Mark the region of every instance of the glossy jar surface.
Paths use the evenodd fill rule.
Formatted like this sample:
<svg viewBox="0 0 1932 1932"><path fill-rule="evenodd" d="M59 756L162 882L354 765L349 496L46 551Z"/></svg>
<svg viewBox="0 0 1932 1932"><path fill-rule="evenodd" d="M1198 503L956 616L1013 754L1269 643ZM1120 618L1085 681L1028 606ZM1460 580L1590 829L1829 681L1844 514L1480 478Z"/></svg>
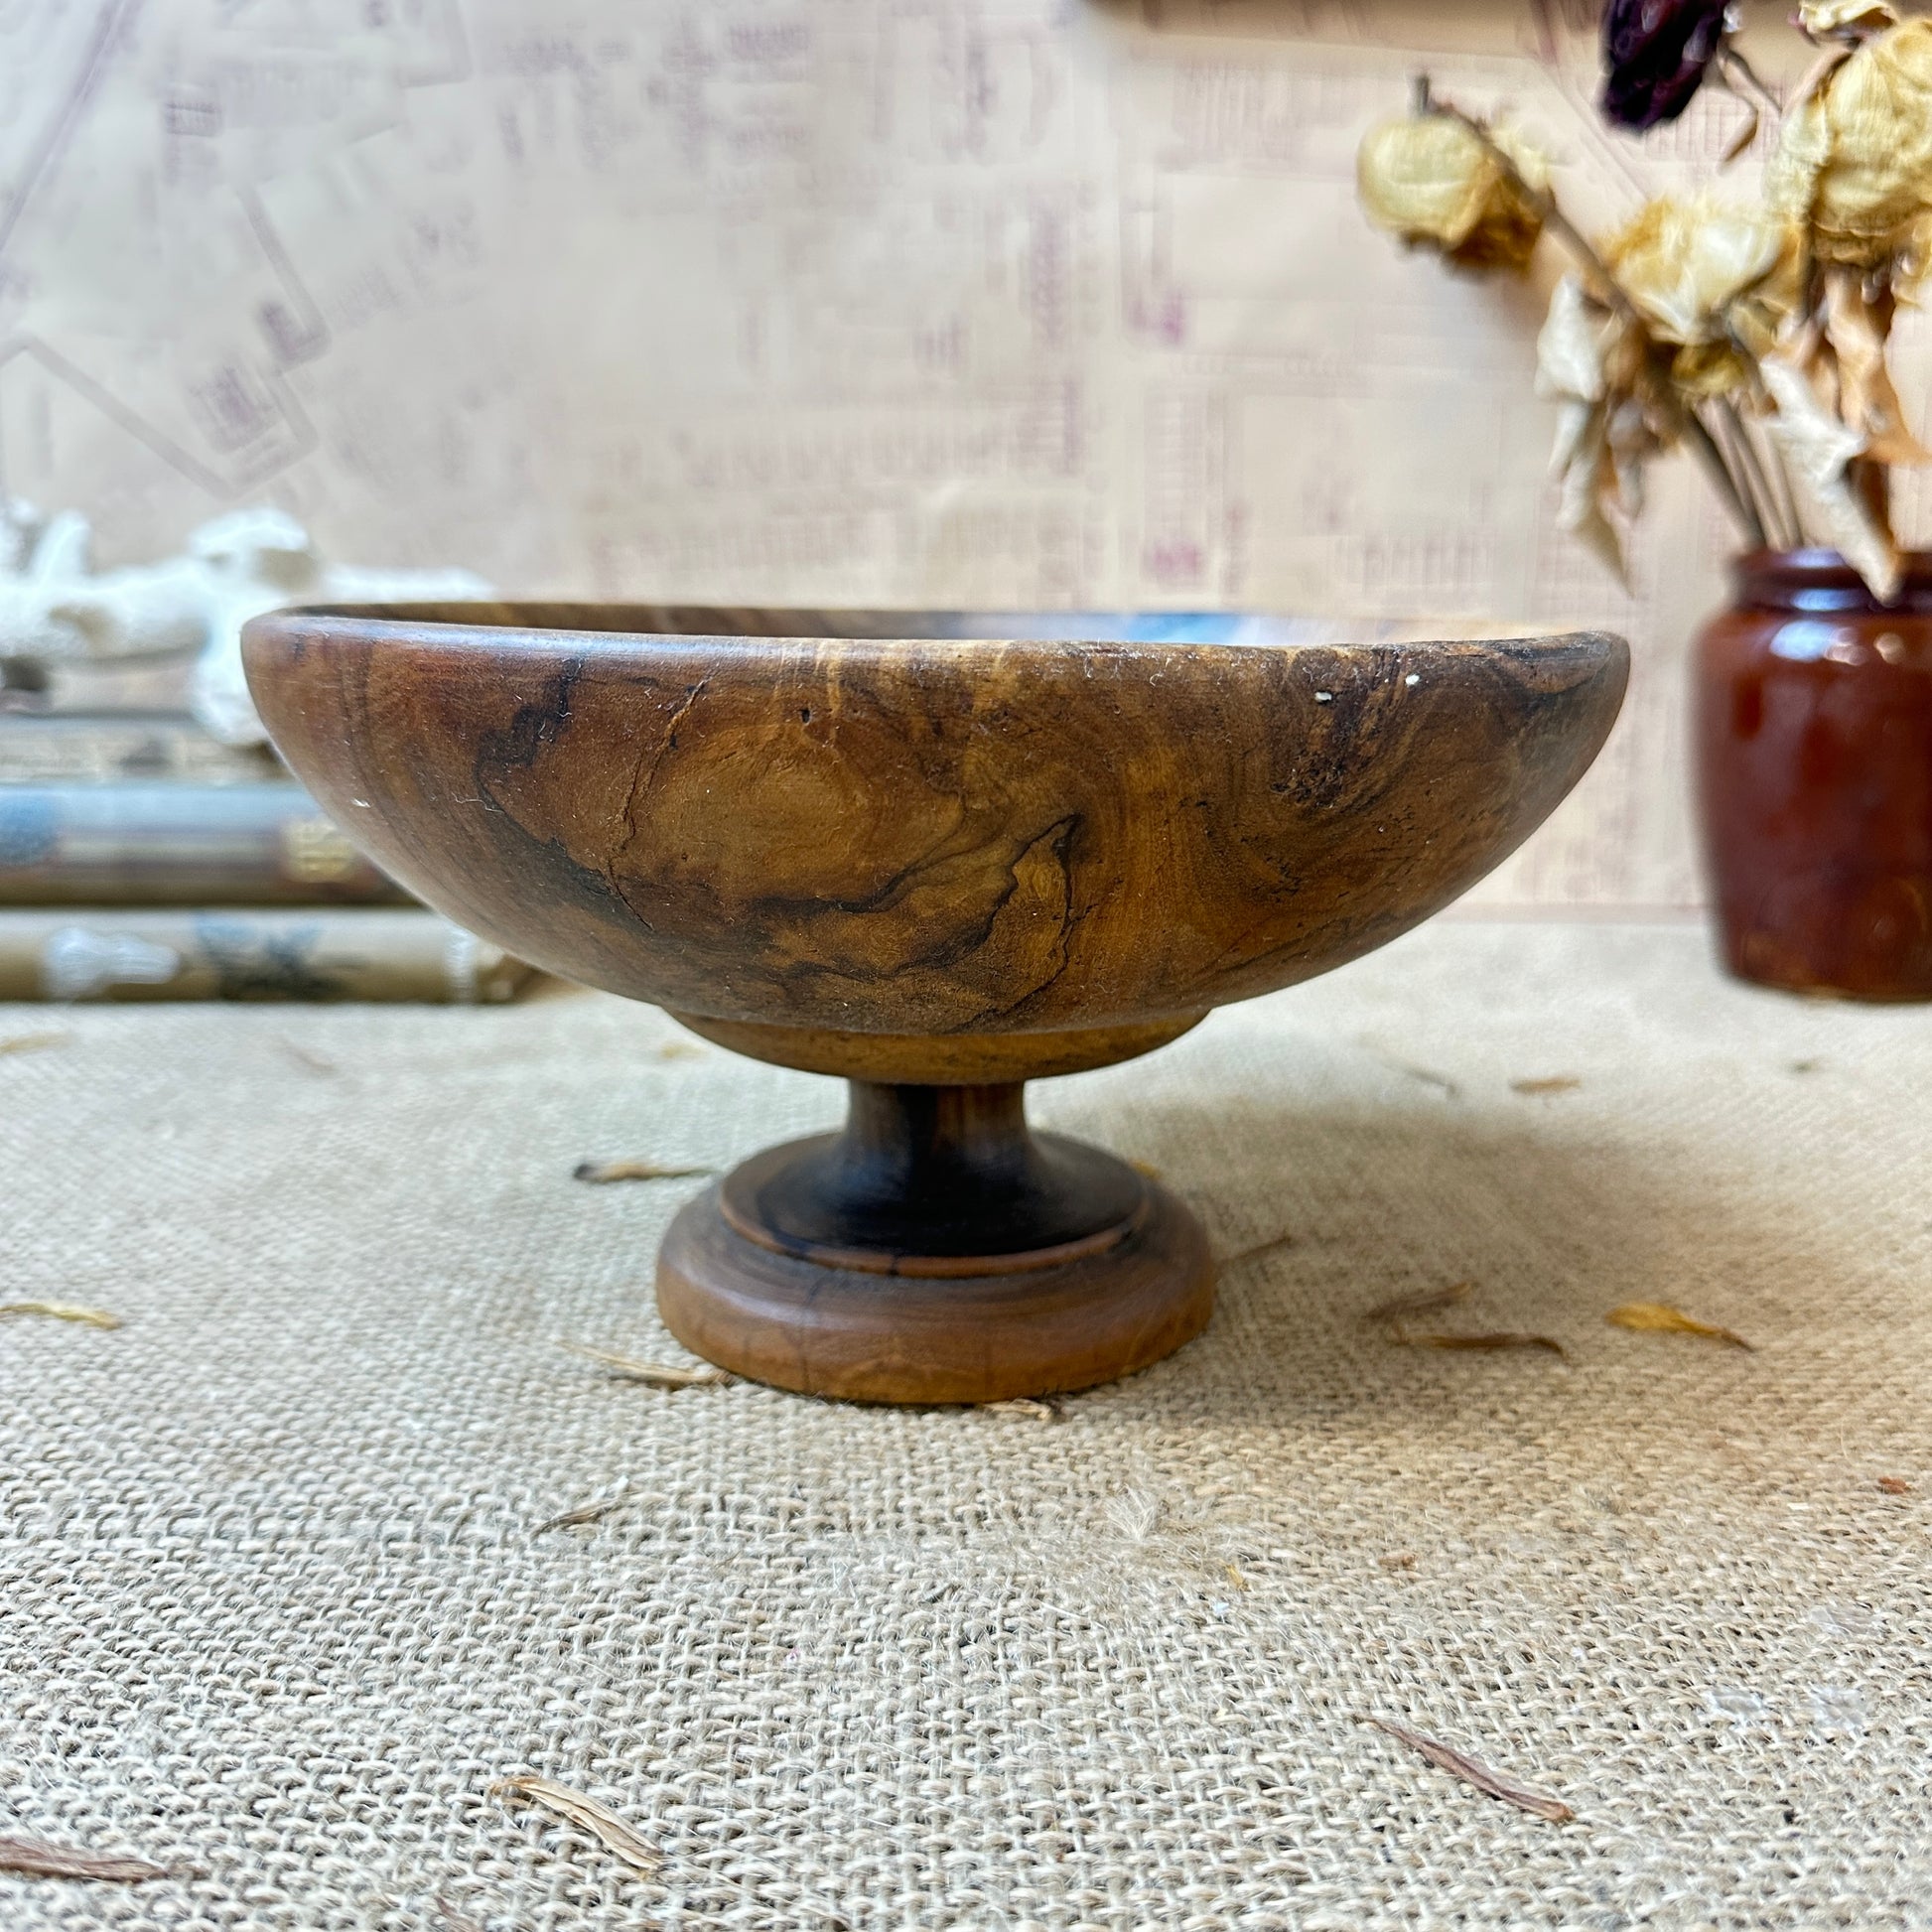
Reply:
<svg viewBox="0 0 1932 1932"><path fill-rule="evenodd" d="M1882 606L1834 551L1748 554L1733 565L1733 603L1701 631L1694 664L1696 764L1706 860L1726 967L1744 980L1792 991L1884 1001L1932 1000L1932 554L1914 554L1896 602Z"/></svg>

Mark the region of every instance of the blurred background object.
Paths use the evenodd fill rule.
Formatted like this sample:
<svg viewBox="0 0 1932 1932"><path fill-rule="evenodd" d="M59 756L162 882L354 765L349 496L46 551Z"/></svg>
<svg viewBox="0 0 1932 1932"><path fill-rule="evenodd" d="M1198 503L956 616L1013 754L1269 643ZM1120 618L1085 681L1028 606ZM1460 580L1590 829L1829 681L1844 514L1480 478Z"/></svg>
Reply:
<svg viewBox="0 0 1932 1932"><path fill-rule="evenodd" d="M1526 274L1544 243L1565 261L1537 345L1537 391L1561 406L1552 461L1561 522L1627 584L1627 533L1645 510L1647 467L1677 450L1690 454L1731 518L1733 602L1700 631L1694 676L1701 832L1724 961L1736 976L1786 991L1887 1001L1932 1001L1932 552L1912 552L1892 513L1898 478L1932 463L1895 389L1890 338L1900 309L1915 307L1932 258L1932 20L1904 17L1892 0L1800 0L1781 51L1810 63L1788 88L1769 86L1736 42L1742 16L1723 0L1610 0L1601 20L1605 121L1638 134L1679 118L1704 85L1728 92L1747 116L1697 195L1659 194L1614 231L1589 233L1567 213L1553 163L1496 108L1449 99L1419 71L1405 113L1371 127L1357 155L1364 214L1408 249L1441 256L1447 272ZM1768 127L1776 143L1756 190L1723 177Z"/></svg>
<svg viewBox="0 0 1932 1932"><path fill-rule="evenodd" d="M1613 913L1697 906L1682 706L1687 640L1723 597L1721 512L1689 475L1664 473L1621 591L1558 529L1543 474L1555 413L1522 380L1551 277L1513 291L1450 280L1364 228L1354 202L1355 145L1426 65L1447 93L1504 103L1584 190L1573 212L1593 230L1708 171L1747 120L1743 103L1711 86L1641 145L1602 126L1596 8L1570 0L1149 0L1146 6L1031 0L921 8L839 0L807 8L412 0L322 31L298 9L262 6L163 20L102 3L0 17L0 477L11 493L87 510L104 566L150 562L237 503L276 505L334 555L403 567L467 566L523 595L957 608L1208 606L1606 625L1632 635L1638 667L1623 725L1575 800L1476 896L1474 909ZM1784 5L1750 0L1745 37L1786 38Z"/></svg>
<svg viewBox="0 0 1932 1932"><path fill-rule="evenodd" d="M16 710L59 710L62 693L76 673L105 673L108 682L131 669L179 693L202 730L226 746L261 746L268 742L240 669L239 634L247 619L289 604L460 600L488 596L489 583L469 570L361 569L325 562L301 524L275 508L247 508L213 519L191 533L184 554L153 563L97 571L92 564L92 526L74 509L45 517L31 502L0 500L0 669Z"/></svg>
<svg viewBox="0 0 1932 1932"><path fill-rule="evenodd" d="M513 998L535 977L533 969L427 910L177 910L65 908L0 909L0 1001L211 1000L385 1001L493 1005Z"/></svg>
<svg viewBox="0 0 1932 1932"><path fill-rule="evenodd" d="M325 564L298 523L274 508L233 511L196 529L183 556L97 572L86 518L71 510L48 517L17 499L0 511L0 999L382 999L462 1001L509 999L532 971L418 905L404 892L360 855L272 755L241 674L238 630L247 618L289 602L479 596L489 587L468 571L365 571Z"/></svg>

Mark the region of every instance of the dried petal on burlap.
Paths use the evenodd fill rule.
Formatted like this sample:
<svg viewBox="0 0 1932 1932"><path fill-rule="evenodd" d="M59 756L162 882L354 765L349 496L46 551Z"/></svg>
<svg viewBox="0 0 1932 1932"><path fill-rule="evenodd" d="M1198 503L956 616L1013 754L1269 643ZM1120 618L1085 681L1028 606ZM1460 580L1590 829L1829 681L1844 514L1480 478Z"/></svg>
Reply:
<svg viewBox="0 0 1932 1932"><path fill-rule="evenodd" d="M492 1782L486 1795L505 1800L516 1797L549 1810L597 1837L616 1857L639 1871L654 1871L662 1863L661 1856L614 1811L597 1800L547 1778L536 1776L519 1776Z"/></svg>
<svg viewBox="0 0 1932 1932"><path fill-rule="evenodd" d="M119 1329L123 1324L122 1318L111 1312L78 1306L47 1301L33 1300L0 1305L0 1319L39 1316L105 1330Z"/></svg>
<svg viewBox="0 0 1932 1932"><path fill-rule="evenodd" d="M595 1523L622 1506L628 1492L628 1476L620 1478L607 1495L556 1514L538 1524L531 1534L538 1535L560 1528L584 1526Z"/></svg>
<svg viewBox="0 0 1932 1932"><path fill-rule="evenodd" d="M1049 1424L1056 1423L1061 1419L1061 1411L1049 1401L1033 1398L1012 1398L976 1405L985 1413L1017 1417Z"/></svg>
<svg viewBox="0 0 1932 1932"><path fill-rule="evenodd" d="M1678 1333L1721 1340L1749 1352L1751 1344L1733 1330L1703 1321L1670 1305L1650 1302L1636 1302L1621 1305L1609 1311L1605 1317L1608 1324L1635 1331Z"/></svg>
<svg viewBox="0 0 1932 1932"><path fill-rule="evenodd" d="M94 1852L11 1836L0 1836L0 1870L34 1876L135 1883L170 1877L170 1868L136 1858Z"/></svg>
<svg viewBox="0 0 1932 1932"><path fill-rule="evenodd" d="M1365 136L1357 155L1358 198L1371 220L1410 245L1435 248L1453 264L1473 269L1525 269L1540 237L1545 216L1541 200L1549 181L1549 162L1531 146L1506 130L1492 135L1507 164L1461 121L1444 113L1425 113L1383 123Z"/></svg>
<svg viewBox="0 0 1932 1932"><path fill-rule="evenodd" d="M648 1160L623 1160L601 1163L586 1160L577 1164L573 1171L573 1179L594 1184L692 1177L715 1173L714 1169L700 1166L670 1165Z"/></svg>
<svg viewBox="0 0 1932 1932"><path fill-rule="evenodd" d="M0 1056L44 1050L69 1043L74 1035L65 1031L43 1031L29 1034L0 1037Z"/></svg>
<svg viewBox="0 0 1932 1932"><path fill-rule="evenodd" d="M1484 1793L1552 1822L1567 1822L1575 1817L1574 1809L1564 1801L1524 1786L1471 1756L1393 1720L1370 1716L1365 1721L1425 1756L1429 1761Z"/></svg>
<svg viewBox="0 0 1932 1932"><path fill-rule="evenodd" d="M558 1345L605 1368L614 1376L668 1390L705 1386L724 1386L737 1380L729 1372L707 1363L680 1364L643 1361L565 1339Z"/></svg>
<svg viewBox="0 0 1932 1932"><path fill-rule="evenodd" d="M1489 1331L1469 1333L1450 1332L1415 1334L1397 1324L1392 1337L1403 1346L1431 1348L1448 1351L1496 1352L1520 1349L1535 1349L1567 1358L1567 1349L1555 1338L1537 1333L1520 1331Z"/></svg>

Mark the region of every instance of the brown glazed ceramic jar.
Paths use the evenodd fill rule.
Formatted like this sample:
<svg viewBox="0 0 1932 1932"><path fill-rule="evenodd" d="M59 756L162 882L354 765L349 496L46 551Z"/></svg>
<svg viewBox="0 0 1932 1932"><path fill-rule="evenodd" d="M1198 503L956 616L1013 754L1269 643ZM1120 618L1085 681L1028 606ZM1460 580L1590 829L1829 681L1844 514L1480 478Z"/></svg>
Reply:
<svg viewBox="0 0 1932 1932"><path fill-rule="evenodd" d="M1734 602L1700 633L1695 664L1696 762L1706 855L1725 964L1742 979L1785 990L1878 1001L1932 1000L1932 552L1911 555L1896 602L1882 606L1835 551L1808 549L1747 554L1733 564Z"/></svg>

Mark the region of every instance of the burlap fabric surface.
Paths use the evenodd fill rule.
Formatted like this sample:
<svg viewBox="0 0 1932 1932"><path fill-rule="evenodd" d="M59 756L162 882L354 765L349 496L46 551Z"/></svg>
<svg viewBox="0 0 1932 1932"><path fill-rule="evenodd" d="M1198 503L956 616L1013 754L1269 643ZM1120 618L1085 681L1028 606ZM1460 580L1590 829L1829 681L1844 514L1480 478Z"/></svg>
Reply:
<svg viewBox="0 0 1932 1932"><path fill-rule="evenodd" d="M586 1157L716 1165L837 1117L839 1089L694 1045L651 1010L566 993L513 1010L4 1010L0 1039L62 1027L66 1042L0 1056L8 1229L3 1302L43 1298L121 1314L113 1333L29 1316L1 1323L0 1832L147 1857L183 1875L141 1886L0 1877L5 1927L1243 1927L1932 1925L1928 1583L1932 1022L1922 1013L1801 1005L1722 984L1696 930L1439 925L1320 983L1222 1015L1165 1054L1036 1090L1035 1116L1154 1164L1199 1207L1228 1263L1211 1331L1154 1372L1037 1413L839 1409L744 1385L666 1392L612 1379L559 1340L677 1360L649 1299L653 1242L693 1180L589 1187L571 1176ZM486 1793L513 1774L541 1773L607 1802L662 1857L645 1876L579 1830ZM1569 1351L1457 1352L1397 1344L1365 1310L1467 1277L1475 1291L1417 1329L1537 1331ZM1471 1789L1361 1720L1395 1718L1574 1806L1551 1824ZM1756 1349L1606 1326L1608 1309L1658 1299L1741 1331ZM573 1506L616 1498L595 1522L543 1528Z"/></svg>

